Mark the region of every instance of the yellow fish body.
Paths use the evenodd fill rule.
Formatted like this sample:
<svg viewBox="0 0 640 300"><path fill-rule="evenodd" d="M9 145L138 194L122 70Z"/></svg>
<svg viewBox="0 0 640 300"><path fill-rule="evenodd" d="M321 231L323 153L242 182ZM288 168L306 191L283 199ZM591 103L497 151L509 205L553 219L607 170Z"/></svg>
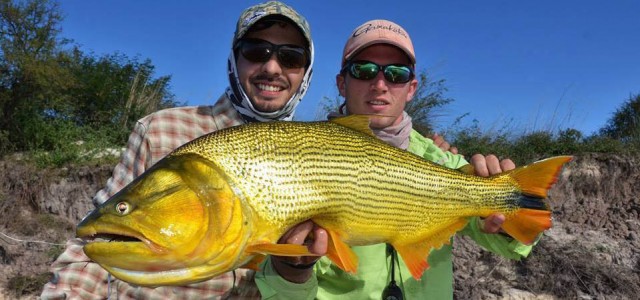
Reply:
<svg viewBox="0 0 640 300"><path fill-rule="evenodd" d="M562 156L540 161L496 176L484 178L445 168L380 141L370 132L367 116L350 116L326 122L277 122L248 124L211 133L186 144L171 153L86 217L77 227L78 237L107 237L110 241L93 241L84 246L86 254L118 278L139 285L181 285L201 281L240 267L253 267L267 254L297 256L310 254L305 246L276 244L277 240L290 228L303 221L310 219L327 230L330 240L327 256L340 267L349 272L357 272L357 258L348 246L389 243L395 247L417 280L428 266L426 260L430 250L448 242L452 235L467 224L469 217L503 213L507 218L502 228L513 237L525 243L531 243L539 233L551 227L551 212L543 201L563 166L572 157Z"/></svg>

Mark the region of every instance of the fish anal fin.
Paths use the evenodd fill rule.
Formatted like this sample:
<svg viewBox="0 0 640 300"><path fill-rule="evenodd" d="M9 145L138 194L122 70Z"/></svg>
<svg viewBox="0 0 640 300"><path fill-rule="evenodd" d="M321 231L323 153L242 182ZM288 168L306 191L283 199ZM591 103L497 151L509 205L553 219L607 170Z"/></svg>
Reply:
<svg viewBox="0 0 640 300"><path fill-rule="evenodd" d="M539 234L552 227L551 216L551 211L534 209L520 208L514 214L506 217L505 221L502 225L502 229L512 237L524 244L528 245L533 243Z"/></svg>
<svg viewBox="0 0 640 300"><path fill-rule="evenodd" d="M425 243L417 243L415 244L397 245L393 245L396 250L400 255L403 259L407 267L412 275L416 280L420 280L424 271L429 267L427 260L429 253L432 248L431 244Z"/></svg>
<svg viewBox="0 0 640 300"><path fill-rule="evenodd" d="M263 255L256 255L248 262L244 265L241 267L244 268L251 269L256 271L260 270L259 265L265 258L265 256Z"/></svg>
<svg viewBox="0 0 640 300"><path fill-rule="evenodd" d="M319 256L310 252L307 247L302 245L288 244L259 243L247 246L245 252L252 254L257 254L283 256Z"/></svg>
<svg viewBox="0 0 640 300"><path fill-rule="evenodd" d="M374 117L376 116L362 115L348 115L350 116L340 117L330 119L330 122L335 123L372 136L375 136L369 125L370 123L370 118Z"/></svg>
<svg viewBox="0 0 640 300"><path fill-rule="evenodd" d="M392 244L401 256L415 280L420 280L424 271L429 267L427 259L431 249L437 249L450 242L451 237L458 231L464 227L468 222L467 218L462 218L444 226L439 230L430 233L427 238L417 239L412 240L412 242L394 241Z"/></svg>
<svg viewBox="0 0 640 300"><path fill-rule="evenodd" d="M354 273L357 271L358 261L358 257L348 245L343 242L339 234L334 231L326 229L329 234L329 241L326 256L335 264L340 268L345 271L350 273Z"/></svg>
<svg viewBox="0 0 640 300"><path fill-rule="evenodd" d="M535 162L531 164L515 169L508 174L517 181L520 189L525 194L542 198L547 198L547 192L556 182L564 164L565 164L572 160L572 156L557 156Z"/></svg>

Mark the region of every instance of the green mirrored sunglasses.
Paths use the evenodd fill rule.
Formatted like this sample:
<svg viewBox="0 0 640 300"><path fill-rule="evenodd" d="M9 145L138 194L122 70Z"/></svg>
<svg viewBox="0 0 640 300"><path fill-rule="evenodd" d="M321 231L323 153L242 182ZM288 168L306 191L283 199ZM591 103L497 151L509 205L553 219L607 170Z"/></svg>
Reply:
<svg viewBox="0 0 640 300"><path fill-rule="evenodd" d="M357 61L348 61L343 68L341 72L348 72L353 78L361 80L369 80L375 78L380 71L382 71L385 79L392 83L408 83L414 76L413 68L407 65L399 64L391 64L382 66L376 63L369 61L359 60Z"/></svg>

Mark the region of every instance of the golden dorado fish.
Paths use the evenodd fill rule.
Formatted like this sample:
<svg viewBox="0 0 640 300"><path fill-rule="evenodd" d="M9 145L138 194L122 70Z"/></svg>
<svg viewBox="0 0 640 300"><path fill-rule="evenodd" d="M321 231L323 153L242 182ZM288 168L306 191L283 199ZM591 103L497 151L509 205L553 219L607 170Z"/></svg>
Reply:
<svg viewBox="0 0 640 300"><path fill-rule="evenodd" d="M439 248L468 223L468 217L502 213L507 217L502 228L517 240L529 244L543 231L551 227L551 212L543 201L563 166L571 157L563 156L547 159L495 176L484 178L445 168L382 142L371 133L368 116L350 116L326 122L275 122L250 124L221 130L201 137L176 149L91 213L77 226L77 236L84 238L106 237L110 240L95 239L84 246L85 253L116 277L138 285L181 285L205 280L240 267L254 267L266 255L296 256L312 255L305 246L277 244L278 238L295 225L309 219L327 230L330 239L327 255L336 265L348 272L356 272L358 261L350 246L384 243L392 244L405 261L413 276L418 280L427 266L427 258L431 248Z"/></svg>

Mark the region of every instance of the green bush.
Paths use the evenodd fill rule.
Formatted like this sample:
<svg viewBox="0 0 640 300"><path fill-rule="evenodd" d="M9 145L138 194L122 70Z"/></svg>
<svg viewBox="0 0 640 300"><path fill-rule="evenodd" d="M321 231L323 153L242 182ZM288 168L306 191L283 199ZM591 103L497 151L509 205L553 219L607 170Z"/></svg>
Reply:
<svg viewBox="0 0 640 300"><path fill-rule="evenodd" d="M502 158L510 157L509 149L511 142L510 130L509 125L506 125L501 128L488 130L483 129L477 120L474 120L470 126L462 127L457 127L457 129L449 129L447 136L451 139L450 143L456 146L467 159L470 159L471 155L480 153L485 155L490 154L494 154Z"/></svg>
<svg viewBox="0 0 640 300"><path fill-rule="evenodd" d="M502 159L510 158L518 165L527 164L537 160L552 156L563 155L575 155L588 152L607 153L638 153L640 148L635 145L633 140L621 140L599 134L586 137L578 130L569 128L554 132L543 130L526 133L520 133L507 125L497 130L493 129L487 130L482 128L475 120L471 125L450 131L450 143L456 146L468 160L475 153L485 154L494 154Z"/></svg>
<svg viewBox="0 0 640 300"><path fill-rule="evenodd" d="M98 130L88 126L76 126L72 122L58 119L54 119L49 122L43 122L39 124L34 124L33 128L28 128L33 131L30 149L36 149L31 151L31 156L36 164L39 168L54 167L59 167L71 163L81 163L93 161L115 161L116 157L111 157L107 156L96 158L95 154L100 152L107 148L120 148L124 144L121 137L127 129L117 129L107 126Z"/></svg>
<svg viewBox="0 0 640 300"><path fill-rule="evenodd" d="M630 96L613 114L611 118L608 120L606 125L601 129L600 134L609 137L625 142L634 147L640 146L640 94Z"/></svg>
<svg viewBox="0 0 640 300"><path fill-rule="evenodd" d="M149 59L131 58L124 54L117 53L98 56L92 53L84 53L80 48L61 36L63 15L56 0L28 0L24 1L4 1L0 8L0 156L15 151L30 151L36 153L36 158L43 165L61 165L75 160L84 155L87 150L72 144L81 140L88 144L110 144L123 145L136 120L157 110L179 105L170 89L170 76L156 76L155 67Z"/></svg>

